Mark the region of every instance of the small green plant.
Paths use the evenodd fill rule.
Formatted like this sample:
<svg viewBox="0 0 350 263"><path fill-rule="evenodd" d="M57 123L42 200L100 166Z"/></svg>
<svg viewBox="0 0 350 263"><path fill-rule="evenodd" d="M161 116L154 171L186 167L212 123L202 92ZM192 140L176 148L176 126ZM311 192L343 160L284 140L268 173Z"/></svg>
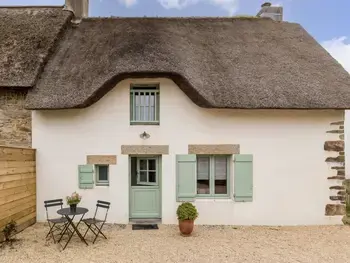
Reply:
<svg viewBox="0 0 350 263"><path fill-rule="evenodd" d="M178 206L177 210L177 214L178 220L182 221L185 220L195 220L198 216L198 212L196 208L192 203L186 202Z"/></svg>
<svg viewBox="0 0 350 263"><path fill-rule="evenodd" d="M4 228L2 231L4 235L6 243L10 241L10 237L15 233L16 233L16 229L17 225L15 221L13 220L11 220Z"/></svg>

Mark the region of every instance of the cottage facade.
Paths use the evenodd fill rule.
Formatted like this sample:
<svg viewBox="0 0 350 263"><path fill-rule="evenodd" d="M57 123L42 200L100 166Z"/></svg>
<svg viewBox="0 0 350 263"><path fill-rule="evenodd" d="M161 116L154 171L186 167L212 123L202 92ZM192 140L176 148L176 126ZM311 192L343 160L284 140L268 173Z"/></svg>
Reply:
<svg viewBox="0 0 350 263"><path fill-rule="evenodd" d="M25 101L25 109L32 111L32 147L37 149L37 221L45 221L44 200L64 197L77 190L83 197L81 204L92 211L97 200L106 200L112 203L108 221L115 223L128 223L135 220L152 219L167 224L176 224L176 208L183 201L194 202L199 211L198 224L260 225L312 225L341 223L341 217L344 213L344 197L341 184L344 177L344 110L350 106L350 76L300 25L262 18L78 18L70 12L51 8L37 8L31 13L24 8L1 10L7 16L20 14L33 21L38 14L56 19L57 30L45 56L39 54L38 70L31 73L37 77L22 86L28 91ZM28 76L24 68L12 74ZM11 78L2 87L11 91ZM18 61L29 59L21 56Z"/></svg>
<svg viewBox="0 0 350 263"><path fill-rule="evenodd" d="M38 200L44 200L53 196L65 196L79 188L78 165L88 164L108 164L108 185L99 185L95 165L91 183L86 190L78 189L83 196L82 206L92 207L97 199L110 200L113 206L109 215L109 221L117 223L128 223L130 218L159 218L164 224L175 224L178 200L193 200L199 211L198 223L207 224L263 225L328 224L340 223L339 217L329 217L325 215L325 205L330 203L330 182L326 179L334 173L325 161L326 155L323 149L324 142L336 136L327 133L331 123L343 118L342 111L287 111L203 109L193 103L171 79L127 79L121 82L99 101L86 109L55 111L34 111L33 116L33 147L41 150L37 153L38 171L38 185L48 186L38 189ZM159 87L159 125L131 125L130 120L130 87L135 84L156 83ZM135 184L139 179L134 168L134 158L140 162L148 161L148 170L154 161L159 163L148 175L151 185ZM38 220L45 220L45 212L38 202ZM184 165L179 158L192 158ZM243 163L234 158L248 157ZM150 138L140 138L144 131ZM95 156L96 161L89 161L89 156Z"/></svg>

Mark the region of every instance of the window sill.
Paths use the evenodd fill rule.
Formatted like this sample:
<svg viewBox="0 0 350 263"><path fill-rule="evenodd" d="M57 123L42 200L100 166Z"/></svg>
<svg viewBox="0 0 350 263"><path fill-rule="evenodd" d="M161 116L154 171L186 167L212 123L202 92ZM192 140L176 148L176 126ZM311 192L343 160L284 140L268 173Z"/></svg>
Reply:
<svg viewBox="0 0 350 263"><path fill-rule="evenodd" d="M96 187L109 187L109 184L96 184Z"/></svg>
<svg viewBox="0 0 350 263"><path fill-rule="evenodd" d="M196 196L195 199L204 200L232 200L231 197L227 195L228 196L211 196L199 195L201 196Z"/></svg>
<svg viewBox="0 0 350 263"><path fill-rule="evenodd" d="M161 124L158 122L130 122L130 125L134 126L141 125L154 125L156 126Z"/></svg>
<svg viewBox="0 0 350 263"><path fill-rule="evenodd" d="M199 202L199 203L203 202L204 204L204 202L211 203L217 202L228 203L235 203L234 200L229 197L214 198L210 198L206 197L208 198L200 197L201 198L196 197L195 200L195 202Z"/></svg>

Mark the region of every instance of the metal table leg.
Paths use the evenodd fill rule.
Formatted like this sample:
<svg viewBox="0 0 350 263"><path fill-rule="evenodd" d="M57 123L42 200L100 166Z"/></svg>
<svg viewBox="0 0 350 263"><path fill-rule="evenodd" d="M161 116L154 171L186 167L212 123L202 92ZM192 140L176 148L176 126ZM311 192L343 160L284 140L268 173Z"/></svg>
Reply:
<svg viewBox="0 0 350 263"><path fill-rule="evenodd" d="M66 248L71 239L75 232L76 232L80 239L87 245L89 245L88 244L84 238L81 234L78 229L78 227L82 220L85 214L83 214L81 218L77 224L76 226L73 221L75 216L74 214L72 218L72 219L67 215L66 217L68 221L67 227L65 229L59 241L59 243L63 236L69 228L69 226L72 226L73 230L68 240L63 248L63 251Z"/></svg>
<svg viewBox="0 0 350 263"><path fill-rule="evenodd" d="M70 224L70 221L68 221L68 222L64 227L63 232L61 236L58 241L58 244L60 242L62 238L65 234L69 228ZM66 218L68 217L66 216L65 216ZM73 217L74 219L74 216Z"/></svg>

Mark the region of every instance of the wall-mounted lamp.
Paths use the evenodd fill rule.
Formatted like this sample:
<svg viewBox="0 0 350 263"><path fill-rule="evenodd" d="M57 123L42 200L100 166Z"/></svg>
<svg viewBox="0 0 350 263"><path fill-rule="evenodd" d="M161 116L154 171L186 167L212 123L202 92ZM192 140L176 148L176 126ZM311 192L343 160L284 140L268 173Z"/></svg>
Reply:
<svg viewBox="0 0 350 263"><path fill-rule="evenodd" d="M150 138L150 134L149 134L144 131L144 132L140 134L140 138L145 139L143 140Z"/></svg>

